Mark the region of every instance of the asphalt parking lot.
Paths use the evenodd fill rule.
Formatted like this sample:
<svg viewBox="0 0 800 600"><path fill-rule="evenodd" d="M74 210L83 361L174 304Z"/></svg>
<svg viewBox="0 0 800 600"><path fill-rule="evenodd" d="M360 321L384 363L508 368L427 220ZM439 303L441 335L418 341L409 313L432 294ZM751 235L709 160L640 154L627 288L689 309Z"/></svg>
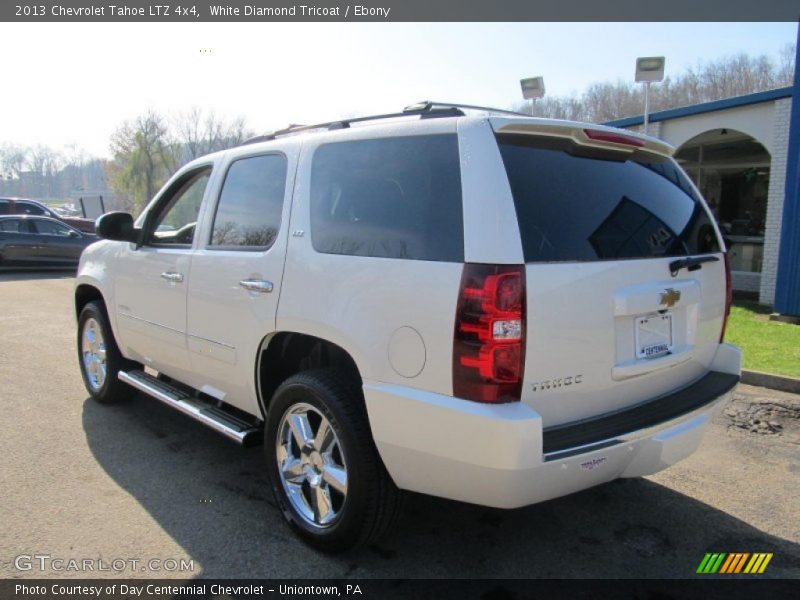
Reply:
<svg viewBox="0 0 800 600"><path fill-rule="evenodd" d="M0 274L0 369L2 485L0 553L0 577L132 576L137 577L353 577L358 578L691 577L706 552L774 552L764 576L799 578L800 569L800 397L745 385L713 424L698 454L653 477L617 481L573 496L514 511L494 510L409 494L404 515L394 536L377 546L335 557L318 554L298 541L285 526L268 493L260 448L244 449L146 396L118 406L101 406L88 399L77 368L71 299L72 279L68 274ZM127 560L125 568L99 574L43 569L14 559L21 555L45 555L62 559ZM149 571L141 565L152 559L193 561L193 570Z"/></svg>

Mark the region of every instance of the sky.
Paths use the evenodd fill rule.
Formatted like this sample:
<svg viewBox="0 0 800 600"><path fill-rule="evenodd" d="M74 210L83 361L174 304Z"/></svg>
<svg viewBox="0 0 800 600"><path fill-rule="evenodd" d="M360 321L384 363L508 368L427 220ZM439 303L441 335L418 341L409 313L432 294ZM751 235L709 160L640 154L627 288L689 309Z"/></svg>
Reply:
<svg viewBox="0 0 800 600"><path fill-rule="evenodd" d="M739 53L777 57L781 49L797 40L797 23L256 23L0 23L3 91L0 114L0 143L45 144L60 150L74 144L93 156L108 157L109 136L126 120L153 109L170 117L198 106L227 118L244 117L252 131L264 132L294 123L320 122L348 116L392 112L424 99L508 108L521 100L520 78L543 75L548 96L580 94L590 83L633 79L636 56L666 56L666 74L676 76L699 63Z"/></svg>

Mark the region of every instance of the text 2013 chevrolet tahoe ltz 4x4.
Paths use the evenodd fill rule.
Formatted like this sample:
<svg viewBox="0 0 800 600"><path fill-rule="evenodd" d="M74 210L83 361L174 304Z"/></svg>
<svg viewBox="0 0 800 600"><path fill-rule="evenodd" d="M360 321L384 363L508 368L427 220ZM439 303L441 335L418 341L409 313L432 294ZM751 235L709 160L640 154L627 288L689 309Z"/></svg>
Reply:
<svg viewBox="0 0 800 600"><path fill-rule="evenodd" d="M143 391L243 444L263 440L271 488L287 521L300 536L322 550L337 551L368 542L383 534L397 511L400 489L489 506L511 508L547 500L612 480L655 473L693 453L714 410L731 395L740 375L740 350L722 342L732 289L721 235L703 199L661 141L601 126L530 118L500 112L475 114L452 105L424 103L401 113L281 131L193 161L177 171L137 219L115 212L100 218L97 231L105 239L84 251L74 291L80 366L89 393L99 402L113 402Z"/></svg>

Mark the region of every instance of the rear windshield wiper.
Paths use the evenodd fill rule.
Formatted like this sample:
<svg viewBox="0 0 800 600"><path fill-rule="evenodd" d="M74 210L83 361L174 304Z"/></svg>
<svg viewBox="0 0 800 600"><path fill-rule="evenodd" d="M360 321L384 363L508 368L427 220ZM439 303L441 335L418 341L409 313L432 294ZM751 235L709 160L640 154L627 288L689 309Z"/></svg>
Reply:
<svg viewBox="0 0 800 600"><path fill-rule="evenodd" d="M673 277L677 276L679 271L684 268L688 268L688 271L694 271L700 269L703 263L719 261L719 258L715 256L704 256L700 257L693 257L685 258L673 261L669 264L670 272Z"/></svg>

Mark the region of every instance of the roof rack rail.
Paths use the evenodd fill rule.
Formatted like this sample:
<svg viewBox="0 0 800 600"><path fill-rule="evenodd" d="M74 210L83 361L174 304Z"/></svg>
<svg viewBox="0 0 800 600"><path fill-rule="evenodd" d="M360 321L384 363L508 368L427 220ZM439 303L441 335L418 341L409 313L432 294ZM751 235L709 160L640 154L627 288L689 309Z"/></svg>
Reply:
<svg viewBox="0 0 800 600"><path fill-rule="evenodd" d="M531 117L527 114L508 110L489 107L456 103L449 103L426 100L409 106L404 109L404 112L412 113L422 111L429 111L447 108L460 110L463 114L463 109L499 114L505 114L509 115Z"/></svg>
<svg viewBox="0 0 800 600"><path fill-rule="evenodd" d="M311 125L291 125L286 128L245 140L242 145L274 140L281 136L319 129L332 130L349 128L351 124L356 123L383 119L398 118L418 115L422 118L464 116L463 112L454 108L442 108L407 110L402 112L351 118Z"/></svg>
<svg viewBox="0 0 800 600"><path fill-rule="evenodd" d="M394 118L398 118L418 115L421 118L430 118L464 116L464 109L519 116L529 116L522 113L493 108L461 104L446 103L430 101L424 101L406 107L400 112L351 118L310 125L300 125L294 124L282 129L247 139L240 145L244 145L274 140L281 136L320 129L333 130L349 128L351 124L355 123Z"/></svg>

